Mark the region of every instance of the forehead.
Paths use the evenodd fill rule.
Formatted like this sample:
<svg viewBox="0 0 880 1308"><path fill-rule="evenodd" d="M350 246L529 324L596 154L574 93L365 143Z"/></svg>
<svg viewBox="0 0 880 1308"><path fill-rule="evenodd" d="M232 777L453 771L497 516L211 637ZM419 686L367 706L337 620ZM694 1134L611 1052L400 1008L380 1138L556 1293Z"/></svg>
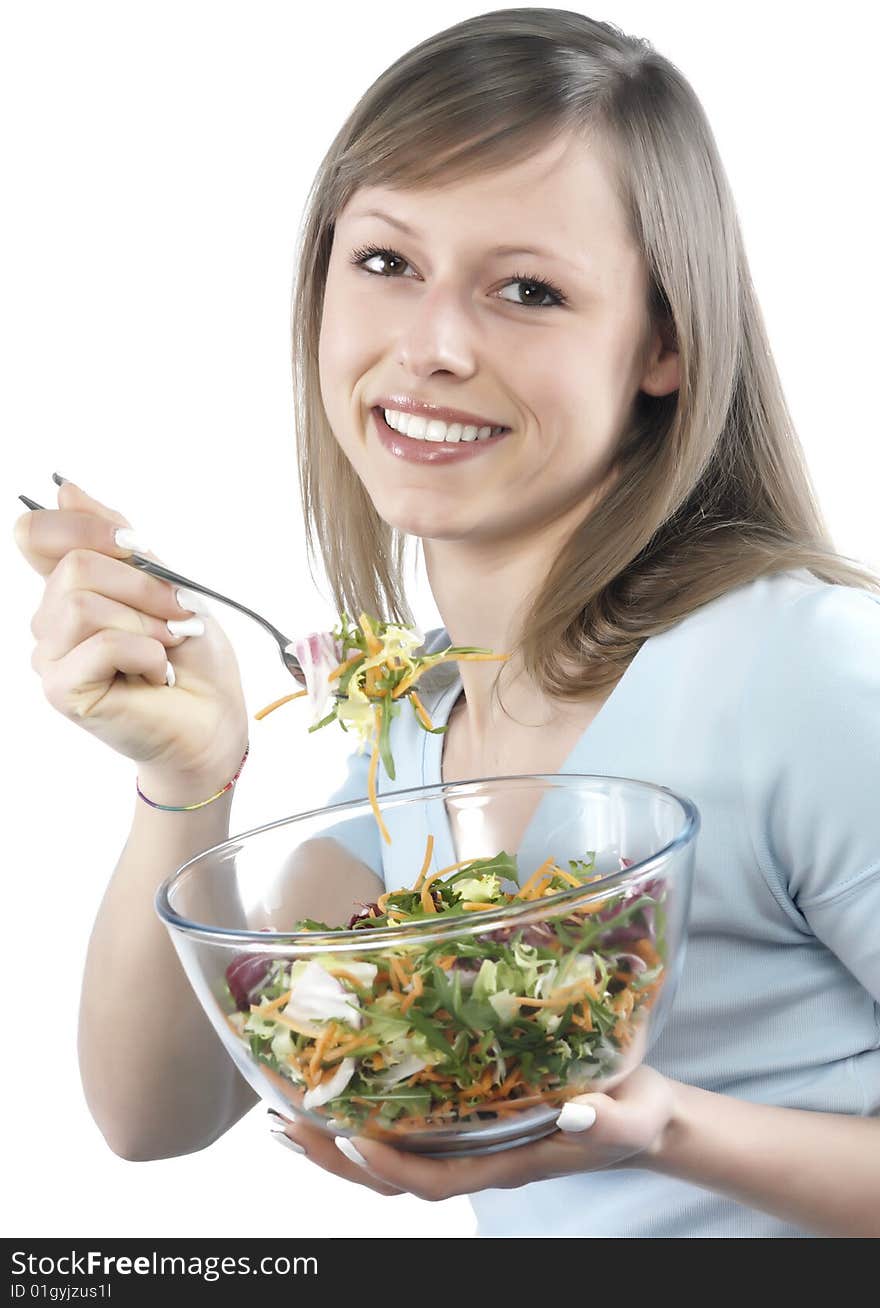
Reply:
<svg viewBox="0 0 880 1308"><path fill-rule="evenodd" d="M548 238L574 255L599 241L607 251L632 248L623 208L617 195L609 166L597 147L576 136L558 138L513 165L479 172L475 177L417 187L364 184L356 190L338 216L338 222L360 221L359 216L374 208L392 216L427 238L450 228L489 243L515 236L536 244L546 244Z"/></svg>

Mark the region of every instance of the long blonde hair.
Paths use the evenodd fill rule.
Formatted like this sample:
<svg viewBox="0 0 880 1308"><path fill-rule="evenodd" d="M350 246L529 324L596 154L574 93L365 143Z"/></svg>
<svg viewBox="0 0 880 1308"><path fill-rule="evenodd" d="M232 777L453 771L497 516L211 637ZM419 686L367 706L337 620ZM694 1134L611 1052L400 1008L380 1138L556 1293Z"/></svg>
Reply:
<svg viewBox="0 0 880 1308"><path fill-rule="evenodd" d="M511 7L473 17L433 35L396 60L365 92L332 143L314 178L300 234L292 307L292 359L301 491L310 571L318 546L337 610L415 625L404 590L407 536L381 519L329 426L319 392L318 341L335 218L360 185L421 186L458 180L515 163L562 132L573 131L602 150L650 276L644 335L645 355L656 328L678 349L681 373L678 391L658 398L639 392L608 467L619 471L610 489L569 538L522 614L521 638L512 653L543 695L575 701L615 685L644 641L727 591L768 573L805 568L822 581L880 592L880 577L833 550L771 354L727 178L703 108L682 73L646 41L571 10Z"/></svg>

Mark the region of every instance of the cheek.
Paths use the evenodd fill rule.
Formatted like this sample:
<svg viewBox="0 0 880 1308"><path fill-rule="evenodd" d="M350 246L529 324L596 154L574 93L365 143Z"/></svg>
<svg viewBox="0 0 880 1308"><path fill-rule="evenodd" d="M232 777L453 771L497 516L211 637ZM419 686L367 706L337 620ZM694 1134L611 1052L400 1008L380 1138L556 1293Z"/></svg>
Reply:
<svg viewBox="0 0 880 1308"><path fill-rule="evenodd" d="M356 377L369 360L371 342L376 340L375 310L371 313L366 298L357 295L344 279L344 275L334 275L331 269L326 288L322 317L319 354L319 366L337 376Z"/></svg>

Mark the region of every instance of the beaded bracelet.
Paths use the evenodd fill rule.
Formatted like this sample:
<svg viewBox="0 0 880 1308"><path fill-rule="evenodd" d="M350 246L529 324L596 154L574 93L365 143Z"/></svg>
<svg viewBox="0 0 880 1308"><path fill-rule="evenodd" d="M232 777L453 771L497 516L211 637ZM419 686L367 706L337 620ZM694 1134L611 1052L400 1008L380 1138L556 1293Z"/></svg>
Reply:
<svg viewBox="0 0 880 1308"><path fill-rule="evenodd" d="M239 769L230 782L214 795L203 801L185 806L172 806L157 803L148 799L142 792L136 778L136 786L137 792L144 801L153 807L169 811L191 811L209 804L231 789L233 785L240 775L249 752L249 743L245 750Z"/></svg>

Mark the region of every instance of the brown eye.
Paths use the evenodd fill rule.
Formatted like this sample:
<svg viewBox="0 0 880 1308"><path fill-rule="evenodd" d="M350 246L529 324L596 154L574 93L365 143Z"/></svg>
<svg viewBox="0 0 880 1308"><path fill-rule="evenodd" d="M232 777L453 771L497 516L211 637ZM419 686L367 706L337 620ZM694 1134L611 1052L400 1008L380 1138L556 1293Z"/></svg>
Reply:
<svg viewBox="0 0 880 1308"><path fill-rule="evenodd" d="M534 297L523 301L505 300L520 307L552 308L567 304L567 298L559 288L543 279L518 272L505 285L521 285L529 287L534 293ZM366 264L374 258L384 259L387 264L396 263L408 267L408 262L393 249L371 245L355 248L350 257L351 264L373 275L386 277L394 276L394 272L381 271L367 268ZM547 296L551 296L551 303L541 303Z"/></svg>

